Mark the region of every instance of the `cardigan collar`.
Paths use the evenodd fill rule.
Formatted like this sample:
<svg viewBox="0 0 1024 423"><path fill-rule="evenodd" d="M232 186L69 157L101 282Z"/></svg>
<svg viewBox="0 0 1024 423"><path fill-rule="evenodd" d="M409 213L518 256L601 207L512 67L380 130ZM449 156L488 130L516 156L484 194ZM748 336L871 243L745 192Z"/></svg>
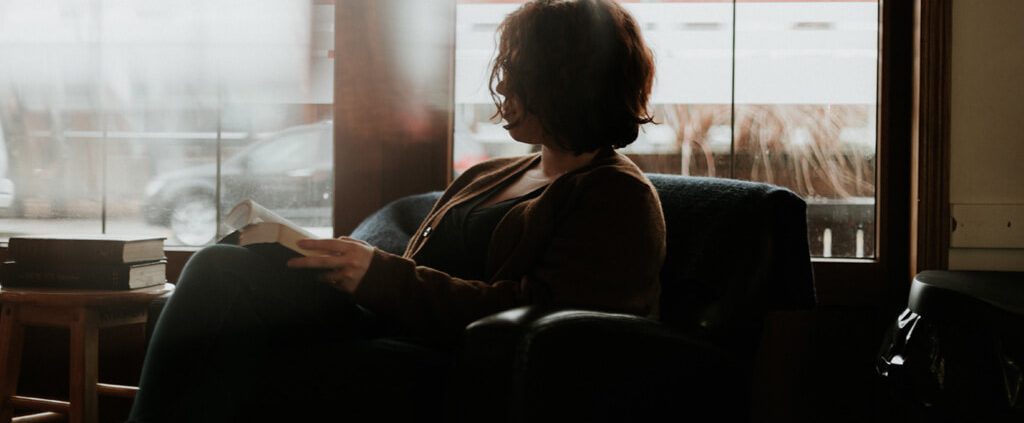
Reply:
<svg viewBox="0 0 1024 423"><path fill-rule="evenodd" d="M541 152L524 156L511 164L482 175L475 181L471 183L449 202L451 208L483 192L488 192L504 181L519 175L535 165L541 160ZM552 183L566 176L584 172L594 168L620 159L618 154L612 147L606 147L599 150L588 164L558 176Z"/></svg>
<svg viewBox="0 0 1024 423"><path fill-rule="evenodd" d="M422 247L426 240L424 236L420 236L425 227L428 228L436 225L450 209L482 193L493 189L501 183L519 175L540 161L541 153L538 152L518 158L509 164L484 173L453 196L446 204L432 212L423 223L406 250L405 255L412 258ZM568 172L555 179L552 184L563 178L590 170L596 167L623 160L613 148L607 147L599 150L590 163Z"/></svg>

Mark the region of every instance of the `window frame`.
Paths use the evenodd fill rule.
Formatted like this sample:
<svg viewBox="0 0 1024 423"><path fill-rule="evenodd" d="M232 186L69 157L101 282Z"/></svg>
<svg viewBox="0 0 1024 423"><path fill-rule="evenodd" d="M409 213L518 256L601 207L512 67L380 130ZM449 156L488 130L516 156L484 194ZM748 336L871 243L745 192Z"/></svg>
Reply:
<svg viewBox="0 0 1024 423"><path fill-rule="evenodd" d="M951 163L951 135L950 130L952 78L952 0L934 0L930 1L914 0L916 59L914 69L913 151L912 173L913 181L911 221L911 274L930 269L948 269L951 231L950 179Z"/></svg>
<svg viewBox="0 0 1024 423"><path fill-rule="evenodd" d="M904 301L910 279L910 235L911 177L910 166L912 159L911 145L915 51L914 44L914 25L915 17L913 3L894 0L880 0L879 10L878 123L877 133L876 204L876 256L873 260L817 259L812 260L819 304L823 306L894 306Z"/></svg>

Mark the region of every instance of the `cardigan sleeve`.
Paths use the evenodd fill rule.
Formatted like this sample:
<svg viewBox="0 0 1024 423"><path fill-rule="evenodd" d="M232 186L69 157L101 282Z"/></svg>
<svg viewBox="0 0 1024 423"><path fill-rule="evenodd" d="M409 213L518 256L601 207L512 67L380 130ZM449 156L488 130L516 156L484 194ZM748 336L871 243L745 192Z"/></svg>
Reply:
<svg viewBox="0 0 1024 423"><path fill-rule="evenodd" d="M641 180L623 177L600 181L567 199L565 208L555 223L550 242L538 256L535 264L520 280L501 280L493 283L459 279L437 270L417 265L413 260L377 250L366 275L354 294L355 300L375 313L392 318L418 335L434 338L452 339L473 321L491 314L526 304L541 304L626 312L643 315L651 313L657 302L658 289L657 278L664 252L664 221L658 201L652 187Z"/></svg>
<svg viewBox="0 0 1024 423"><path fill-rule="evenodd" d="M362 282L354 293L355 300L375 313L395 319L404 327L419 335L431 338L451 339L474 320L527 303L521 281L499 281L489 284L485 282L456 278L438 270L418 265L411 259L376 250L370 266Z"/></svg>

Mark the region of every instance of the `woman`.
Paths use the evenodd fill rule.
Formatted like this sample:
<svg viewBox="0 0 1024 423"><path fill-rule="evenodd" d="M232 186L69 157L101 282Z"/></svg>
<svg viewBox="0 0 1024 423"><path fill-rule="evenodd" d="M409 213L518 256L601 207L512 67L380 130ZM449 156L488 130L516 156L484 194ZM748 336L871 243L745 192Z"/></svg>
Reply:
<svg viewBox="0 0 1024 423"><path fill-rule="evenodd" d="M345 404L344 412L380 417L407 409L440 411L444 390L430 384L443 379L449 351L468 322L525 304L580 307L645 315L655 314L658 301L658 275L665 249L664 221L655 191L637 167L613 149L634 142L640 125L651 121L646 106L653 79L653 60L632 17L612 0L538 1L525 4L501 23L499 49L490 77L492 95L509 132L516 141L541 146L539 155L491 160L469 169L449 186L400 257L353 239L303 240L299 246L322 254L289 260L286 268L266 262L257 251L233 246L213 246L196 253L187 265L154 333L132 419L139 421L229 420L264 416L266 411L285 409L282 398L315 402L311 397ZM360 384L394 377L393 392L365 392ZM403 406L379 407L390 401Z"/></svg>

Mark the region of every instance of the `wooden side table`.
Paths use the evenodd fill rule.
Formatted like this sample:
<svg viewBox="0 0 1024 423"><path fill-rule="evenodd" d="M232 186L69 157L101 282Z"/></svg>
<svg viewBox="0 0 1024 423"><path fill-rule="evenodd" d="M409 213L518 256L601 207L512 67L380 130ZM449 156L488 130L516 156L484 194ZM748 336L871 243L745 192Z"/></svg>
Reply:
<svg viewBox="0 0 1024 423"><path fill-rule="evenodd" d="M70 423L97 422L97 394L112 395L133 398L138 388L134 387L98 383L98 329L146 322L148 304L156 298L169 295L173 291L174 285L165 284L136 290L116 291L0 289L0 399L0 423L12 422L14 408L23 408L43 412L38 417L53 413L66 414ZM70 332L69 402L16 395L25 326L67 327Z"/></svg>

